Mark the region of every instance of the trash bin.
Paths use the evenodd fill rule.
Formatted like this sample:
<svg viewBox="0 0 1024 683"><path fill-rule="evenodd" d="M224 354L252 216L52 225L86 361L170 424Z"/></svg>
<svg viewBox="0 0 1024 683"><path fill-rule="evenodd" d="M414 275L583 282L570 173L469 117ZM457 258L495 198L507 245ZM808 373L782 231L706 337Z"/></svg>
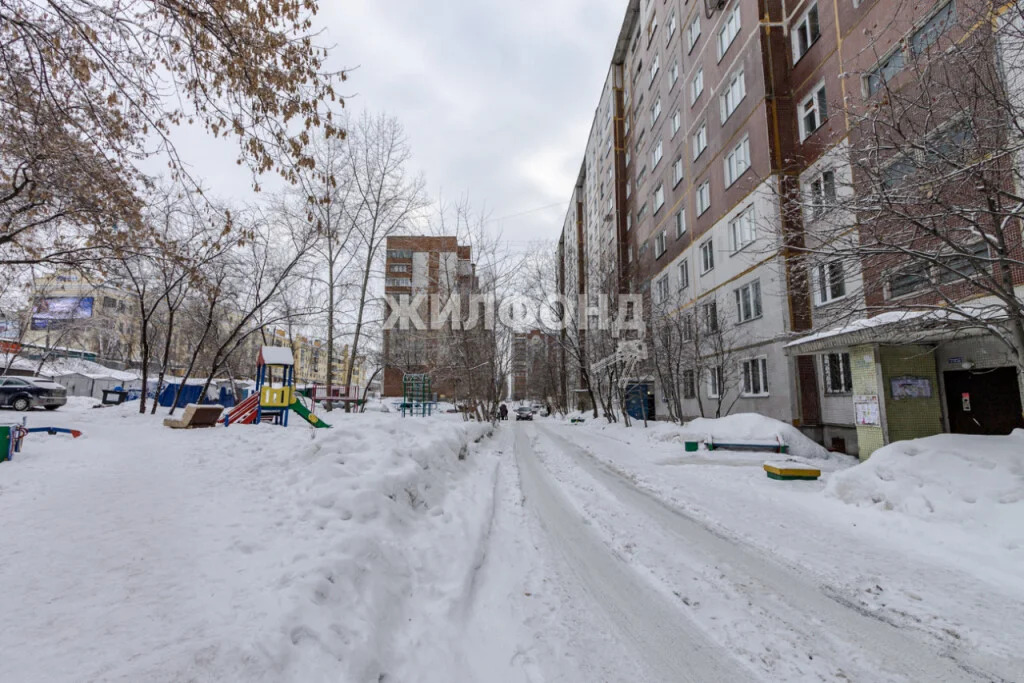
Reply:
<svg viewBox="0 0 1024 683"><path fill-rule="evenodd" d="M685 452L697 452L699 448L699 441L684 441Z"/></svg>
<svg viewBox="0 0 1024 683"><path fill-rule="evenodd" d="M0 462L12 459L14 453L20 449L20 440L24 434L21 430L21 425L17 424L0 424Z"/></svg>
<svg viewBox="0 0 1024 683"><path fill-rule="evenodd" d="M103 390L103 394L102 403L105 405L118 405L125 402L129 393L121 390Z"/></svg>

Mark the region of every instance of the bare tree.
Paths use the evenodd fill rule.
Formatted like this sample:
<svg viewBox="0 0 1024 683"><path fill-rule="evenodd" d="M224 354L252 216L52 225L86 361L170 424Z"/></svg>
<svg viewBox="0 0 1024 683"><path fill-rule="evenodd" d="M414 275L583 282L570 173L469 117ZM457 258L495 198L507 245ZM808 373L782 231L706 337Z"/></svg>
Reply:
<svg viewBox="0 0 1024 683"><path fill-rule="evenodd" d="M848 76L864 88L848 88L849 101L829 105L848 121L849 143L827 155L801 191L783 198L792 219L803 221L808 240L803 250L808 286L819 305L818 325L838 326L852 319L887 313L894 319L913 320L898 333L909 344L939 329L957 335L985 332L1000 341L1016 364L1022 393L1024 389L1024 250L1021 231L1024 214L1024 79L1024 7L1013 2L997 17L988 3L958 3L943 7L930 21L907 36L893 53L888 46L870 44L862 58L871 68Z"/></svg>

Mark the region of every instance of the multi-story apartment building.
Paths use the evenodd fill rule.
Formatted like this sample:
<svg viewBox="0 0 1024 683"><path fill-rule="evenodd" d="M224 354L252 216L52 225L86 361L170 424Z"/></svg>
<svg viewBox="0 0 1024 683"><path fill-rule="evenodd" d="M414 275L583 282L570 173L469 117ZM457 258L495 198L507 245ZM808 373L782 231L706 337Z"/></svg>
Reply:
<svg viewBox="0 0 1024 683"><path fill-rule="evenodd" d="M560 375L562 366L558 358L560 347L555 337L549 333L536 328L527 332L515 333L512 340L512 377L510 398L514 401L532 400L555 404L561 403Z"/></svg>
<svg viewBox="0 0 1024 683"><path fill-rule="evenodd" d="M280 327L269 331L269 344L275 346L290 346L295 360L295 380L298 385L315 385L325 386L327 382L328 357L326 340L310 337L306 335L293 333ZM347 373L349 361L349 346L345 345L340 348L336 347L333 360L332 383L335 387L343 386ZM353 369L352 385L359 389L365 386L364 368L362 361L358 359Z"/></svg>
<svg viewBox="0 0 1024 683"><path fill-rule="evenodd" d="M390 397L402 396L403 391L402 380L405 373L427 373L432 375L432 388L439 398L450 398L455 395L458 378L439 363L444 344L446 330L432 329L430 325L434 295L444 304L449 296L472 291L476 286L475 267L472 262L470 246L459 244L455 236L394 236L387 239L385 269L385 295L397 301L403 296L413 297L423 294L423 301L418 310L425 329L395 327L383 331L384 369L382 386L383 396Z"/></svg>
<svg viewBox="0 0 1024 683"><path fill-rule="evenodd" d="M801 335L836 323L853 304L863 306L873 290L861 274L872 269L860 261L837 261L809 267L804 259L817 212L804 210L807 196L824 197L853 189L849 159L854 125L844 111L892 69L905 46L934 40L950 28L956 0L891 3L881 0L631 0L628 5L559 243L559 285L572 307L576 294L643 292L649 321L664 315L682 316L684 336L695 345L693 369L683 372L677 392L682 417L721 412L759 412L797 425L826 445L856 453L864 431L858 427L849 350L794 345ZM586 332L569 331L581 341L583 361L567 380L569 396L581 396L589 357ZM658 411L667 408L666 391L658 382Z"/></svg>

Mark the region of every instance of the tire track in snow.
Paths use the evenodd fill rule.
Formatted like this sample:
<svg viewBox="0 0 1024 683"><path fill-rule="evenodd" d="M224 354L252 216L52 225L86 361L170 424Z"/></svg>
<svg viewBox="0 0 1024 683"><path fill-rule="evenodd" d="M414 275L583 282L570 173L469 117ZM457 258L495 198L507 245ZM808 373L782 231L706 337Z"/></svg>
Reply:
<svg viewBox="0 0 1024 683"><path fill-rule="evenodd" d="M515 431L515 453L527 506L532 508L568 566L590 598L606 613L636 656L638 665L645 669L649 680L700 683L723 683L750 681L755 675L743 667L684 614L672 606L658 591L613 554L566 498L556 483L539 462L527 437L520 428Z"/></svg>
<svg viewBox="0 0 1024 683"><path fill-rule="evenodd" d="M838 599L833 591L826 591L813 577L784 566L760 552L710 528L685 513L639 488L613 469L606 466L583 448L544 426L538 425L538 431L561 451L567 454L629 509L639 512L666 531L680 539L679 552L700 554L711 560L738 583L761 585L767 590L760 606L770 613L778 609L777 600L811 618L826 628L829 638L855 645L865 660L876 662L889 678L879 680L927 681L931 683L968 681L995 681L1010 683L1015 679L1010 672L996 674L990 670L1006 664L989 660L982 664L972 661L968 653L950 650L938 651L929 647L892 623L877 619L875 615L853 608L848 601ZM753 597L760 591L751 591Z"/></svg>

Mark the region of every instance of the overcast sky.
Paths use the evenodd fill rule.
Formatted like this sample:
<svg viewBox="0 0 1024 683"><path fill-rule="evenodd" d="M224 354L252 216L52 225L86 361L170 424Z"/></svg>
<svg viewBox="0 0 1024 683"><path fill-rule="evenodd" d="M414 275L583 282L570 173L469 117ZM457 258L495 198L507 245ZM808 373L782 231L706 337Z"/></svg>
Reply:
<svg viewBox="0 0 1024 683"><path fill-rule="evenodd" d="M625 9L625 0L356 0L321 0L320 22L326 29L320 43L334 46L333 66L355 67L342 90L353 97L345 104L355 114L363 108L395 115L406 128L418 169L424 173L431 195L453 197L467 193L477 208L485 206L506 239L520 245L538 239L557 239L582 157L586 140ZM218 154L204 142L189 141L187 155L215 194L247 198L250 178L234 164L231 147Z"/></svg>

